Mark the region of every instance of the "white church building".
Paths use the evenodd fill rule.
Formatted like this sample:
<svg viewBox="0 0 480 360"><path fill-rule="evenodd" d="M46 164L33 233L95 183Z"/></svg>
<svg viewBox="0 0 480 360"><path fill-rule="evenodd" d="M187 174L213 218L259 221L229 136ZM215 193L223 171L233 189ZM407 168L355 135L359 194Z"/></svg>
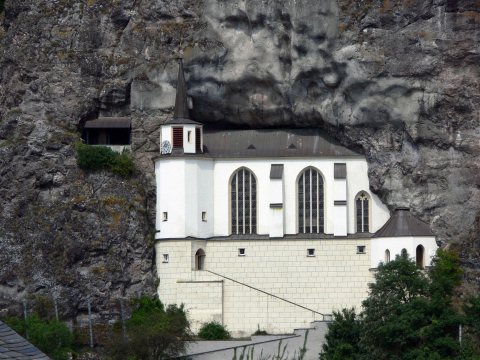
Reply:
<svg viewBox="0 0 480 360"><path fill-rule="evenodd" d="M208 321L219 321L236 335L248 335L259 329L272 333L287 333L298 327L308 327L311 321L322 320L335 309L355 306L358 310L365 298L376 267L381 262L387 262L405 250L414 257L420 267L429 266L437 248L434 234L426 224L417 219L404 207L391 213L378 197L369 190L368 167L365 157L336 143L317 129L289 129L209 131L201 124L190 119L183 70L180 63L174 117L161 126L161 153L155 160L157 196L156 213L156 257L159 280L158 294L164 304L185 304L194 329Z"/></svg>

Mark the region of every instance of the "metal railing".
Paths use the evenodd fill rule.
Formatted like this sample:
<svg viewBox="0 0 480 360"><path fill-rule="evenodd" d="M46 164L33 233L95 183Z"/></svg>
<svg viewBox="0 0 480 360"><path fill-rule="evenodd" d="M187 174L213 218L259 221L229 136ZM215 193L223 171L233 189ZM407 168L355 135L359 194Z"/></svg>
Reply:
<svg viewBox="0 0 480 360"><path fill-rule="evenodd" d="M256 288L252 286L223 275L222 275L206 269L204 271L208 272L212 274L228 280L241 285L262 293L282 301L303 309L311 312L315 314L321 315L323 320L325 320L325 314L321 313L317 311L291 301L276 295L260 289Z"/></svg>

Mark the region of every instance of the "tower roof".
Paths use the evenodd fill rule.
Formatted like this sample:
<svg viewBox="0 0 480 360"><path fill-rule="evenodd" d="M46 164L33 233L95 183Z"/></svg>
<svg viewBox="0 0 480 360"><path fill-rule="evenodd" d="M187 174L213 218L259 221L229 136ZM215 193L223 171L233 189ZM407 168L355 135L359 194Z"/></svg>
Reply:
<svg viewBox="0 0 480 360"><path fill-rule="evenodd" d="M182 58L179 61L179 69L177 81L176 95L173 119L168 120L165 124L201 124L190 119L188 105L187 91L184 74L183 63Z"/></svg>
<svg viewBox="0 0 480 360"><path fill-rule="evenodd" d="M391 218L385 223L383 227L378 230L373 237L375 238L384 237L394 237L417 236L435 236L428 225L414 216L408 208L400 207L402 208L397 208Z"/></svg>

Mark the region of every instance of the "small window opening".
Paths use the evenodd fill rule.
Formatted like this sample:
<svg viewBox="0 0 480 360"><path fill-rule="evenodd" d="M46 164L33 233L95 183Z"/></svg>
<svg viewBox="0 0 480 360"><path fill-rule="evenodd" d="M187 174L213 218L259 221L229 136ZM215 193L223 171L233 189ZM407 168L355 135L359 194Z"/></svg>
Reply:
<svg viewBox="0 0 480 360"><path fill-rule="evenodd" d="M187 139L188 143L191 143L191 139L192 131L187 131Z"/></svg>
<svg viewBox="0 0 480 360"><path fill-rule="evenodd" d="M385 252L385 264L389 263L390 261L390 251L387 249Z"/></svg>
<svg viewBox="0 0 480 360"><path fill-rule="evenodd" d="M314 248L311 248L307 249L307 256L310 257L314 257L315 255L315 250Z"/></svg>
<svg viewBox="0 0 480 360"><path fill-rule="evenodd" d="M204 270L205 268L205 261L206 255L203 249L198 249L195 255L195 270Z"/></svg>
<svg viewBox="0 0 480 360"><path fill-rule="evenodd" d="M204 211L203 210L201 217L203 222L206 222L207 220L207 213Z"/></svg>
<svg viewBox="0 0 480 360"><path fill-rule="evenodd" d="M163 256L163 258L162 262L164 263L168 263L169 261L169 254L163 254L162 258Z"/></svg>
<svg viewBox="0 0 480 360"><path fill-rule="evenodd" d="M423 269L424 267L424 248L422 245L418 245L416 249L416 264L418 268Z"/></svg>
<svg viewBox="0 0 480 360"><path fill-rule="evenodd" d="M245 248L239 248L238 251L238 256L244 256L246 255Z"/></svg>
<svg viewBox="0 0 480 360"><path fill-rule="evenodd" d="M404 247L401 251L401 256L404 257L408 257L408 253L406 249Z"/></svg>
<svg viewBox="0 0 480 360"><path fill-rule="evenodd" d="M357 254L365 254L365 252L366 246L362 245L363 246L357 246Z"/></svg>
<svg viewBox="0 0 480 360"><path fill-rule="evenodd" d="M163 212L162 222L163 221L168 221L168 212Z"/></svg>

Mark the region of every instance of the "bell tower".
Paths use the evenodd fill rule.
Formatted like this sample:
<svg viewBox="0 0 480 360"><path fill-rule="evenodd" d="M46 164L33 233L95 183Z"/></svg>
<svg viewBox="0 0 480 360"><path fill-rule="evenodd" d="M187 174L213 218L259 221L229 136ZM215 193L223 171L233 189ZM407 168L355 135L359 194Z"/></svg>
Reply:
<svg viewBox="0 0 480 360"><path fill-rule="evenodd" d="M203 124L190 119L186 87L182 60L180 58L176 94L175 105L173 118L164 123L161 127L161 133L160 137L161 151L161 155L178 154L195 154L203 152Z"/></svg>

